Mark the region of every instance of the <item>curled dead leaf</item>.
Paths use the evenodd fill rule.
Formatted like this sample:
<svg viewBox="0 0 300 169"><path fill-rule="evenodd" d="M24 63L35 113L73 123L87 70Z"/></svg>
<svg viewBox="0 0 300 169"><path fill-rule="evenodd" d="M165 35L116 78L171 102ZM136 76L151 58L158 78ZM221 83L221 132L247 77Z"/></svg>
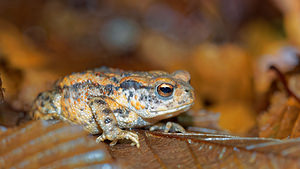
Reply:
<svg viewBox="0 0 300 169"><path fill-rule="evenodd" d="M260 116L258 119L259 131L259 136L262 137L281 138L279 139L286 138L292 138L299 137L300 135L300 104L293 98L291 98L287 97L284 93L278 92L273 95L273 96L271 100L271 105L268 111Z"/></svg>
<svg viewBox="0 0 300 169"><path fill-rule="evenodd" d="M0 79L0 104L4 102L4 96L3 92L2 83L1 76Z"/></svg>
<svg viewBox="0 0 300 169"><path fill-rule="evenodd" d="M300 81L299 74L295 73L291 74L289 77L285 75L275 66L269 67L276 73L280 81L281 82L277 84L279 89L283 88L284 92L278 92L273 94L270 105L269 110L258 118L259 126L259 136L262 137L281 138L279 139L286 138L294 138L300 136L300 114L299 83Z"/></svg>

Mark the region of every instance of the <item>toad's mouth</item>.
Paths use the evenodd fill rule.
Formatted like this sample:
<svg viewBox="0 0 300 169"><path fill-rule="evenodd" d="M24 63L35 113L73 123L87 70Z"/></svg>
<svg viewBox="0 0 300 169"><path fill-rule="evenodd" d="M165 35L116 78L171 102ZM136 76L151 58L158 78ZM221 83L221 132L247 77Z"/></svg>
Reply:
<svg viewBox="0 0 300 169"><path fill-rule="evenodd" d="M148 119L152 121L153 120L157 121L158 119L158 121L164 119L170 118L176 116L181 113L187 111L193 104L194 103L189 103L191 104L187 104L173 109L171 109L160 111L150 111L151 113L146 116L148 117L144 117L142 118Z"/></svg>
<svg viewBox="0 0 300 169"><path fill-rule="evenodd" d="M193 104L189 104L185 105L172 109L161 111L151 111L151 113L155 113L157 115L171 114L171 113L173 114L175 112L179 112L177 111L182 112L188 110L192 105Z"/></svg>

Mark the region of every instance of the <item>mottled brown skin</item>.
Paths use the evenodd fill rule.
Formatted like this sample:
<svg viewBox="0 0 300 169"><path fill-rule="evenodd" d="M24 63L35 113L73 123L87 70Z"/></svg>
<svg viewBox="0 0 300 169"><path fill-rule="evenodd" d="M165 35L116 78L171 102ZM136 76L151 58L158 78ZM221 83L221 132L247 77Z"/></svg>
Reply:
<svg viewBox="0 0 300 169"><path fill-rule="evenodd" d="M65 121L83 126L84 129L93 134L103 133L97 138L97 142L103 141L107 139L112 141L111 145L117 144L117 140L126 138L131 140L139 147L138 135L133 132L123 129L136 128L150 126L156 123L160 120L172 117L190 108L194 100L194 93L193 89L189 84L190 77L187 71L177 71L171 74L162 71L140 72L129 72L116 69L102 68L95 70L72 74L63 78L57 82L52 90L41 93L34 102L32 109L31 114L34 119L42 119L47 120L56 119ZM150 130L161 129L167 132L170 130L184 132L184 129L178 124L169 122L166 126L159 125L150 127Z"/></svg>

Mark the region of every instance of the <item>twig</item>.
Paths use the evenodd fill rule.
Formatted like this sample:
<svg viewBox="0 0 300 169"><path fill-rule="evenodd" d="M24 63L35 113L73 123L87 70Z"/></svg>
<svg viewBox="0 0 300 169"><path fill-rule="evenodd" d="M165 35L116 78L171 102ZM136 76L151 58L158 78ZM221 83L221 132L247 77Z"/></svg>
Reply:
<svg viewBox="0 0 300 169"><path fill-rule="evenodd" d="M288 95L289 96L294 97L300 104L300 100L298 96L293 92L289 89L288 84L288 83L285 76L284 75L276 66L272 65L269 68L269 69L274 71L283 85L284 88Z"/></svg>

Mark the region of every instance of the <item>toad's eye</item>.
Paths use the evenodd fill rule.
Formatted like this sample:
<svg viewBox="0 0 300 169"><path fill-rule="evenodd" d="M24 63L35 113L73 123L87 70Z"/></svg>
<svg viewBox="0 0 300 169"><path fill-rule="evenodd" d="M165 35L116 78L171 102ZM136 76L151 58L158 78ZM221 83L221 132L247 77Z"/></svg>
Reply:
<svg viewBox="0 0 300 169"><path fill-rule="evenodd" d="M173 86L171 84L163 83L164 84L160 84L157 88L157 92L160 96L164 97L168 97L172 95L174 90Z"/></svg>

